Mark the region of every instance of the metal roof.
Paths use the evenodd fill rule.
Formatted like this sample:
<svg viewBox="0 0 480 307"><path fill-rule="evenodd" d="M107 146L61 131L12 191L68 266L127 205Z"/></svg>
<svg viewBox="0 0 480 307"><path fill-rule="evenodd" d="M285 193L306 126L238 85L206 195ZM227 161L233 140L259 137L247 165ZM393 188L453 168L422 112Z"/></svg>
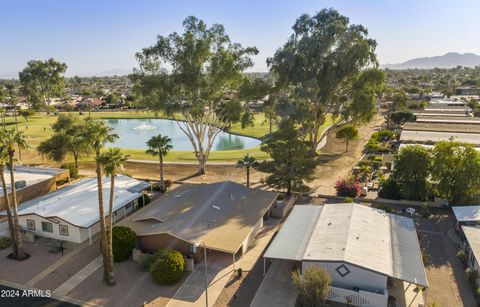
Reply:
<svg viewBox="0 0 480 307"><path fill-rule="evenodd" d="M46 218L59 218L73 225L87 228L99 221L98 198L98 190L96 178L86 178L47 194L28 201L21 204L17 214L22 215L27 215L34 214ZM141 194L129 192L128 189L139 186L140 181L123 175L118 175L115 181L115 188L114 211L141 196ZM103 177L103 191L105 215L109 214L109 204L110 177Z"/></svg>
<svg viewBox="0 0 480 307"><path fill-rule="evenodd" d="M474 255L476 260L480 262L480 228L477 226L464 226L466 225L462 226L462 230Z"/></svg>
<svg viewBox="0 0 480 307"><path fill-rule="evenodd" d="M480 221L480 206L453 206L452 209L458 222L476 221Z"/></svg>
<svg viewBox="0 0 480 307"><path fill-rule="evenodd" d="M292 212L292 222L286 221L287 227L282 228L266 253L264 257L295 260L326 262L334 261L345 262L395 278L419 285L428 286L414 223L411 218L390 214L385 211L361 205L350 204L325 204L316 217L308 217L306 224L302 224L300 215L306 215L308 208L298 212L300 206L295 206ZM304 249L303 256L299 257L299 252ZM303 238L299 238L301 234L305 234ZM282 242L275 242L288 240L292 241ZM312 229L311 223L315 224ZM293 239L302 243L294 242Z"/></svg>
<svg viewBox="0 0 480 307"><path fill-rule="evenodd" d="M21 181L25 181L27 187L38 183L44 181L49 180L55 176L64 172L68 172L68 170L56 168L34 167L19 165L14 166L14 172L15 182ZM7 189L9 193L11 191L10 184L10 170L7 168L5 168L4 176L7 184ZM0 188L0 196L3 196L3 192Z"/></svg>
<svg viewBox="0 0 480 307"><path fill-rule="evenodd" d="M403 130L400 137L400 141L426 142L431 141L431 142L450 141L454 141L471 144L480 145L480 134L470 133L441 132L421 131Z"/></svg>
<svg viewBox="0 0 480 307"><path fill-rule="evenodd" d="M208 248L230 253L236 253L257 223L277 198L279 193L250 188L230 181L208 184L184 184L170 192L123 220L120 224L132 228L138 236L142 236L162 234L168 234L187 242L191 243L203 241Z"/></svg>
<svg viewBox="0 0 480 307"><path fill-rule="evenodd" d="M301 205L294 207L286 220L265 253L263 257L270 258L285 259L301 261L312 232L317 222L318 218L323 206Z"/></svg>

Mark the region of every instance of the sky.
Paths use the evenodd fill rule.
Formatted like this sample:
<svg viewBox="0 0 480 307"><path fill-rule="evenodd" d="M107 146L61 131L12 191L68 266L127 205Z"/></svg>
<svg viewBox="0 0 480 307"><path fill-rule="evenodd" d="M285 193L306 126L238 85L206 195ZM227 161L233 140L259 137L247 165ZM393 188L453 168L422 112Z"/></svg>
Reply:
<svg viewBox="0 0 480 307"><path fill-rule="evenodd" d="M135 53L155 43L157 35L167 35L174 31L182 32L182 20L191 15L203 20L209 25L216 23L223 24L232 41L240 43L244 46L256 46L260 52L254 57L255 65L249 71L262 72L267 71L266 59L274 54L276 49L282 46L291 34L294 22L303 13L314 14L323 8L334 8L349 18L352 23L365 25L369 31L369 36L378 41L377 56L381 64L399 63L417 57L441 55L450 52L471 52L480 54L480 41L477 37L477 32L480 27L480 1L476 0L264 0L202 0L130 0L0 0L0 78L16 77L30 59L43 60L51 58L64 62L68 65L66 76L83 76L124 72L136 66Z"/></svg>

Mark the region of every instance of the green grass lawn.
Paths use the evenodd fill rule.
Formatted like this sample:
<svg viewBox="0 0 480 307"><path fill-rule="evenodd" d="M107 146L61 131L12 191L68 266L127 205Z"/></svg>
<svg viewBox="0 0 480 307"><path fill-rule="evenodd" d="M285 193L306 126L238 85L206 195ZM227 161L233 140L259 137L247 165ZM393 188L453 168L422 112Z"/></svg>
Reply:
<svg viewBox="0 0 480 307"><path fill-rule="evenodd" d="M51 125L57 120L57 116L53 115L44 115L40 114L29 118L27 122L23 117L18 117L19 126L19 130L23 131L28 135L29 139L28 143L32 147L31 152L36 152L35 148L43 141L52 135ZM259 159L263 159L268 158L268 155L260 150L260 146L252 148L239 150L212 151L208 160L222 162L235 161L244 157L247 153ZM229 131L233 133L258 138L262 138L269 134L269 124L263 113L256 113L254 119L255 125L252 127L241 128L240 124L233 124ZM131 119L156 118L155 114L151 112L141 111L127 111L123 112L92 112L91 117L101 119L122 118ZM193 151L185 151L175 150L170 152L166 157L165 161L186 162L196 162ZM154 160L156 158L146 154L143 150L138 149L124 149L125 153L129 154L132 159L147 160ZM328 116L326 122L322 125L321 130L332 124L332 118ZM10 117L6 121L10 127L14 127L14 118ZM92 160L89 158L85 159L85 161ZM84 117L89 116L86 112ZM75 112L72 114L79 114Z"/></svg>

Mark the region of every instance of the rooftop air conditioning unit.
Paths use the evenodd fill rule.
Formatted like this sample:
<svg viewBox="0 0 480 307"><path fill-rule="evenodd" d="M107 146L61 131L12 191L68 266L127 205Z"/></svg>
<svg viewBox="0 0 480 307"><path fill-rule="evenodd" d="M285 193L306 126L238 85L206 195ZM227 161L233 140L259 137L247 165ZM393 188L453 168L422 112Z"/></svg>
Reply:
<svg viewBox="0 0 480 307"><path fill-rule="evenodd" d="M21 180L16 182L15 183L15 190L21 189L26 187L27 185L26 186L26 182L25 180Z"/></svg>

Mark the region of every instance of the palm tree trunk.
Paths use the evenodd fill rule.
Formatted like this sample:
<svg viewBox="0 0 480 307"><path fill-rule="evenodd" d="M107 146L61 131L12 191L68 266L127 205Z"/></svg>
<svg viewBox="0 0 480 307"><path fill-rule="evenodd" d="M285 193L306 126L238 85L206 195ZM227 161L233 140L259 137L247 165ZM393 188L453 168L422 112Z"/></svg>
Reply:
<svg viewBox="0 0 480 307"><path fill-rule="evenodd" d="M160 179L162 188L165 189L164 177L163 162L163 156L160 152L159 156L160 164Z"/></svg>
<svg viewBox="0 0 480 307"><path fill-rule="evenodd" d="M100 231L101 251L103 259L104 275L104 281L107 282L108 280L108 275L106 259L106 250L107 240L105 219L104 210L103 195L102 172L101 166L97 159L96 165L97 181L98 194L99 212ZM100 151L97 151L96 155L97 157L100 155Z"/></svg>
<svg viewBox="0 0 480 307"><path fill-rule="evenodd" d="M247 187L251 186L250 185L250 177L249 179L250 175L250 167L247 166L246 170L247 174Z"/></svg>
<svg viewBox="0 0 480 307"><path fill-rule="evenodd" d="M23 244L21 238L20 227L18 218L17 205L16 194L14 174L14 154L12 151L9 156L11 187L11 202L13 214L13 225L14 239L16 247L16 254L12 256L16 259L22 260L27 257L23 249Z"/></svg>
<svg viewBox="0 0 480 307"><path fill-rule="evenodd" d="M108 219L107 240L107 269L108 273L107 278L107 285L113 286L116 284L114 270L113 246L113 236L112 232L113 224L113 212L114 192L115 176L113 173L111 176L110 198L109 201L109 215Z"/></svg>
<svg viewBox="0 0 480 307"><path fill-rule="evenodd" d="M0 175L2 186L4 200L6 208L8 224L9 228L10 237L12 241L11 248L12 246L12 255L16 255L17 251L15 241L15 234L13 226L13 221L11 211L10 198L9 200L7 185L5 178L4 172L4 168L2 165L0 168Z"/></svg>
<svg viewBox="0 0 480 307"><path fill-rule="evenodd" d="M16 130L17 134L19 130L18 127L18 123L17 112L17 108L15 104L14 112L15 118ZM18 146L19 160L22 161L22 157L20 145Z"/></svg>

